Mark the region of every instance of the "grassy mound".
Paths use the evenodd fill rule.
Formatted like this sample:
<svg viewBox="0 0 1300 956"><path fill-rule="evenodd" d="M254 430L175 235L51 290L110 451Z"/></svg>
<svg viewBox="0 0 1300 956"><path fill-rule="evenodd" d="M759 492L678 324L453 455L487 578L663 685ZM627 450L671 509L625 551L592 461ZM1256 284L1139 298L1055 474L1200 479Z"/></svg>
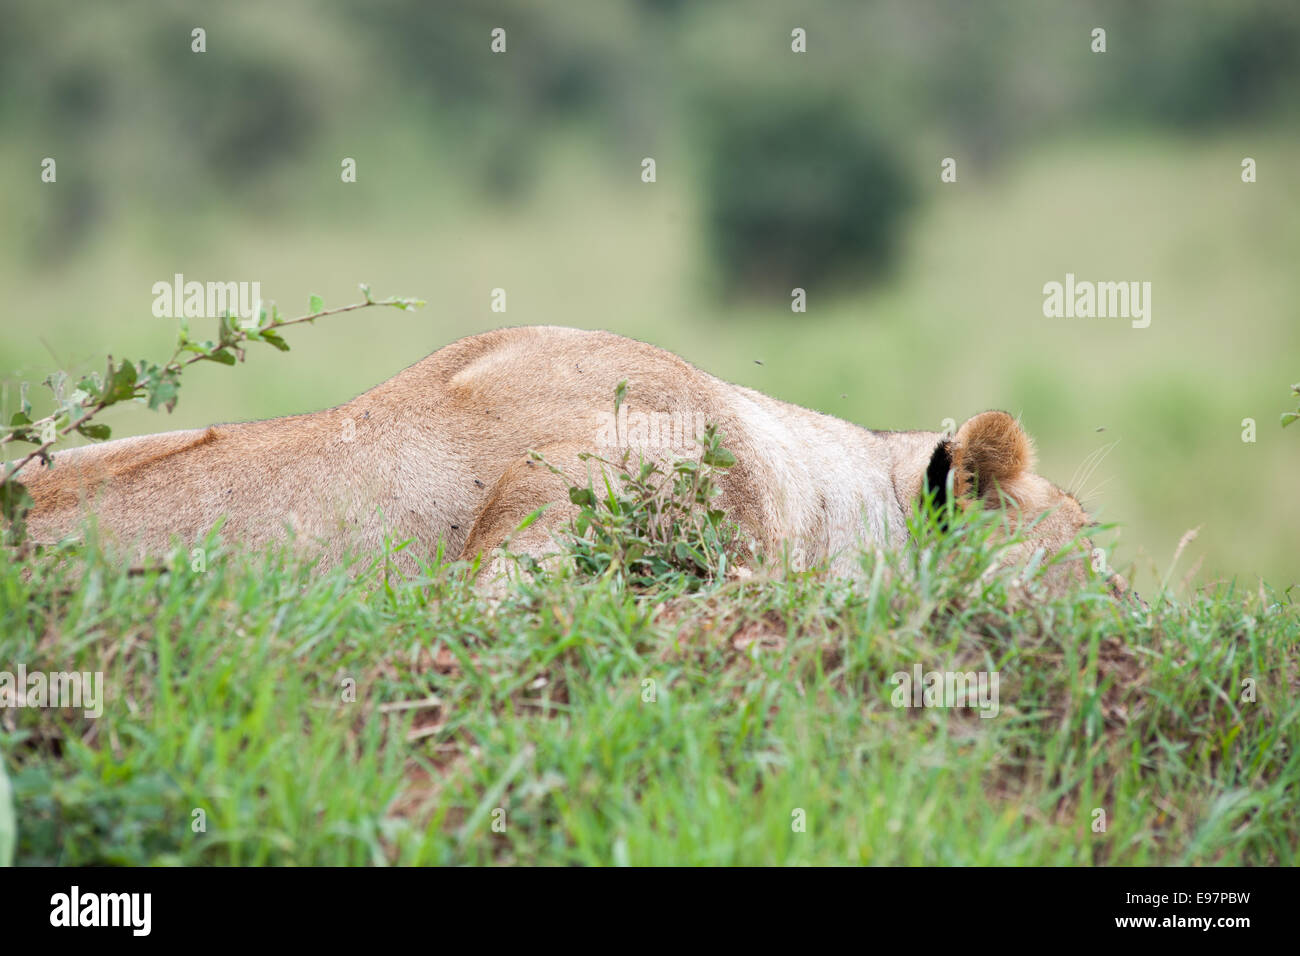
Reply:
<svg viewBox="0 0 1300 956"><path fill-rule="evenodd" d="M995 519L972 512L942 536L918 527L916 546L899 555L864 555L861 581L835 580L815 570L634 587L611 572L590 576L591 546L490 603L470 590L464 565L435 560L419 578L398 579L385 559L324 575L285 555L248 556L211 543L203 566L178 552L169 568L141 572L112 563L92 544L71 563L32 558L0 567L0 670L103 672L103 716L63 707L0 709L0 743L16 817L16 862L25 864L802 863L1067 864L1295 863L1300 844L1297 673L1300 627L1295 605L1265 589L1154 597L1149 610L1112 600L1099 580L1059 597L1034 593L1043 570L996 571ZM998 675L996 716L972 707L901 706L897 676L922 671Z"/></svg>

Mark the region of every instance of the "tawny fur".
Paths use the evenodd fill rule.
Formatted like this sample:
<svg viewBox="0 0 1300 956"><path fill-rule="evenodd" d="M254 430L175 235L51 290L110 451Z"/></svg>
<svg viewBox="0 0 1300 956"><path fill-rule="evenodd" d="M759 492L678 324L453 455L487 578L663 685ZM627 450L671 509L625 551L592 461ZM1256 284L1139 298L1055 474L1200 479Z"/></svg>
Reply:
<svg viewBox="0 0 1300 956"><path fill-rule="evenodd" d="M989 411L971 417L957 432L953 445L952 466L956 473L957 494L972 493L984 498L995 497L999 489L1009 491L1022 474L1032 471L1034 458L1031 441L1018 422L1005 412Z"/></svg>
<svg viewBox="0 0 1300 956"><path fill-rule="evenodd" d="M546 516L511 541L512 550L541 556L555 551L552 533L572 512L564 481L528 457L533 450L584 483L591 464L580 457L585 451L617 457L601 424L620 382L627 380L627 409L717 423L738 463L722 476L720 504L769 555L795 548L810 565L828 561L834 570L851 570L862 547L900 546L907 540L905 521L920 493L940 432L876 432L721 381L662 349L607 332L550 327L493 330L452 343L347 404L310 414L126 439L57 453L53 469L33 462L18 475L36 502L27 522L34 541L51 542L78 533L89 511L106 534L142 555L197 541L224 516L223 538L255 549L292 538L331 566L350 551L377 553L386 535L413 540L412 553L432 555L441 539L450 555L489 557L527 514L550 502ZM965 422L952 441L957 493L1003 491L1029 516L1052 512L1036 529L1036 544L1055 551L1070 542L1088 521L1078 503L1032 471L1031 443L1017 422L1003 412L986 412ZM660 459L691 452L688 447L635 449Z"/></svg>

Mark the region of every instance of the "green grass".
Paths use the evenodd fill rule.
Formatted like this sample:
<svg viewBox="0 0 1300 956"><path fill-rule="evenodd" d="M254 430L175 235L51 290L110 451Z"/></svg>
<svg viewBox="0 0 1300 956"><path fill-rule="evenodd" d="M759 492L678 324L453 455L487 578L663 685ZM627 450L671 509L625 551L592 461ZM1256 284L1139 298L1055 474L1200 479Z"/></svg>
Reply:
<svg viewBox="0 0 1300 956"><path fill-rule="evenodd" d="M1111 600L1098 580L1058 597L1036 596L1037 574L983 573L997 558L991 521L973 515L942 539L918 528L923 545L885 558L866 556L860 582L806 573L639 591L558 569L490 604L467 587L464 566L435 561L418 580L383 579L382 564L316 576L302 561L212 548L200 573L180 554L168 570L132 575L91 547L68 568L32 558L0 567L0 667L105 672L104 716L37 708L0 710L0 749L14 795L18 864L655 864L1295 864L1299 852L1300 617L1287 596L1260 590L1148 596L1151 611ZM995 670L1001 676L1000 712L991 720L962 709L892 707L890 675L919 663L927 670ZM1093 832L1094 809L1105 810L1106 831ZM1255 702L1243 701L1244 679L1255 681ZM204 810L207 830L196 832L194 810Z"/></svg>

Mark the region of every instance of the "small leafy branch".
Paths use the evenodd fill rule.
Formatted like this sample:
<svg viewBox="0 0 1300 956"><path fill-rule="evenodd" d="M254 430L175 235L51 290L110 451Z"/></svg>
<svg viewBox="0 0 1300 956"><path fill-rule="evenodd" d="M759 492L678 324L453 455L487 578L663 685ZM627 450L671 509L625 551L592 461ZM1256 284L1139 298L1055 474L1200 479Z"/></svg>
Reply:
<svg viewBox="0 0 1300 956"><path fill-rule="evenodd" d="M24 456L4 465L0 480L0 513L8 540L15 544L22 540L23 518L31 499L14 478L18 471L36 458L52 464L51 448L58 440L75 432L97 442L110 438L110 427L91 420L109 407L127 401L143 402L151 409L164 408L170 413L177 403L182 370L197 362L207 361L232 366L244 360L246 344L260 341L286 352L290 345L279 335L282 329L331 315L384 305L405 310L425 305L422 300L393 297L375 300L368 285L360 284L365 301L327 310L319 296L310 296L308 315L284 319L273 302L269 312L262 307L257 316L241 320L227 313L220 318L217 341L192 339L187 319L181 318L174 353L161 365L142 359L134 363L126 359L116 362L108 355L105 373L85 375L69 389L69 376L62 371L51 374L43 383L54 394L55 410L41 419L33 419L27 382L20 387L20 404L7 425L0 425L0 449L16 441L37 446Z"/></svg>
<svg viewBox="0 0 1300 956"><path fill-rule="evenodd" d="M1300 419L1300 406L1295 412L1285 412L1281 414L1281 425L1285 427ZM1291 387L1294 398L1300 401L1300 383L1294 383Z"/></svg>
<svg viewBox="0 0 1300 956"><path fill-rule="evenodd" d="M604 489L600 495L590 486L570 486L569 498L579 509L567 532L569 549L580 572L595 576L614 575L633 587L646 588L677 584L693 591L707 583L723 579L742 549L740 530L713 501L720 492L715 476L735 464L736 459L722 444L723 437L715 424L709 424L698 441L702 447L701 458L676 458L664 468L654 461L632 461L629 448L616 463L586 452L579 458L599 462L613 469L617 485L603 469ZM615 389L615 418L626 395L626 380ZM561 476L562 472L534 452L533 457Z"/></svg>

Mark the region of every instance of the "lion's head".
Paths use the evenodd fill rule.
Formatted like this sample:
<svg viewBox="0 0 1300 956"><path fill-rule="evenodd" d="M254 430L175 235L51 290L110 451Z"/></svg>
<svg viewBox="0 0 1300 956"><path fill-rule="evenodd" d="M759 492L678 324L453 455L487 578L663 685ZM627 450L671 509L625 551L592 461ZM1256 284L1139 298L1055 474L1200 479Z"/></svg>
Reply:
<svg viewBox="0 0 1300 956"><path fill-rule="evenodd" d="M952 438L941 439L933 448L922 486L942 508L951 493L960 508L978 505L1006 509L1013 527L1024 533L1025 540L1008 550L1008 564L1023 563L1039 550L1050 557L1071 548L1080 552L1077 560L1063 561L1053 574L1081 582L1086 574L1093 545L1086 533L1096 524L1075 497L1034 471L1035 459L1032 442L1018 421L1004 411L985 411L965 421ZM1104 570L1116 595L1127 592L1129 586L1119 574Z"/></svg>

